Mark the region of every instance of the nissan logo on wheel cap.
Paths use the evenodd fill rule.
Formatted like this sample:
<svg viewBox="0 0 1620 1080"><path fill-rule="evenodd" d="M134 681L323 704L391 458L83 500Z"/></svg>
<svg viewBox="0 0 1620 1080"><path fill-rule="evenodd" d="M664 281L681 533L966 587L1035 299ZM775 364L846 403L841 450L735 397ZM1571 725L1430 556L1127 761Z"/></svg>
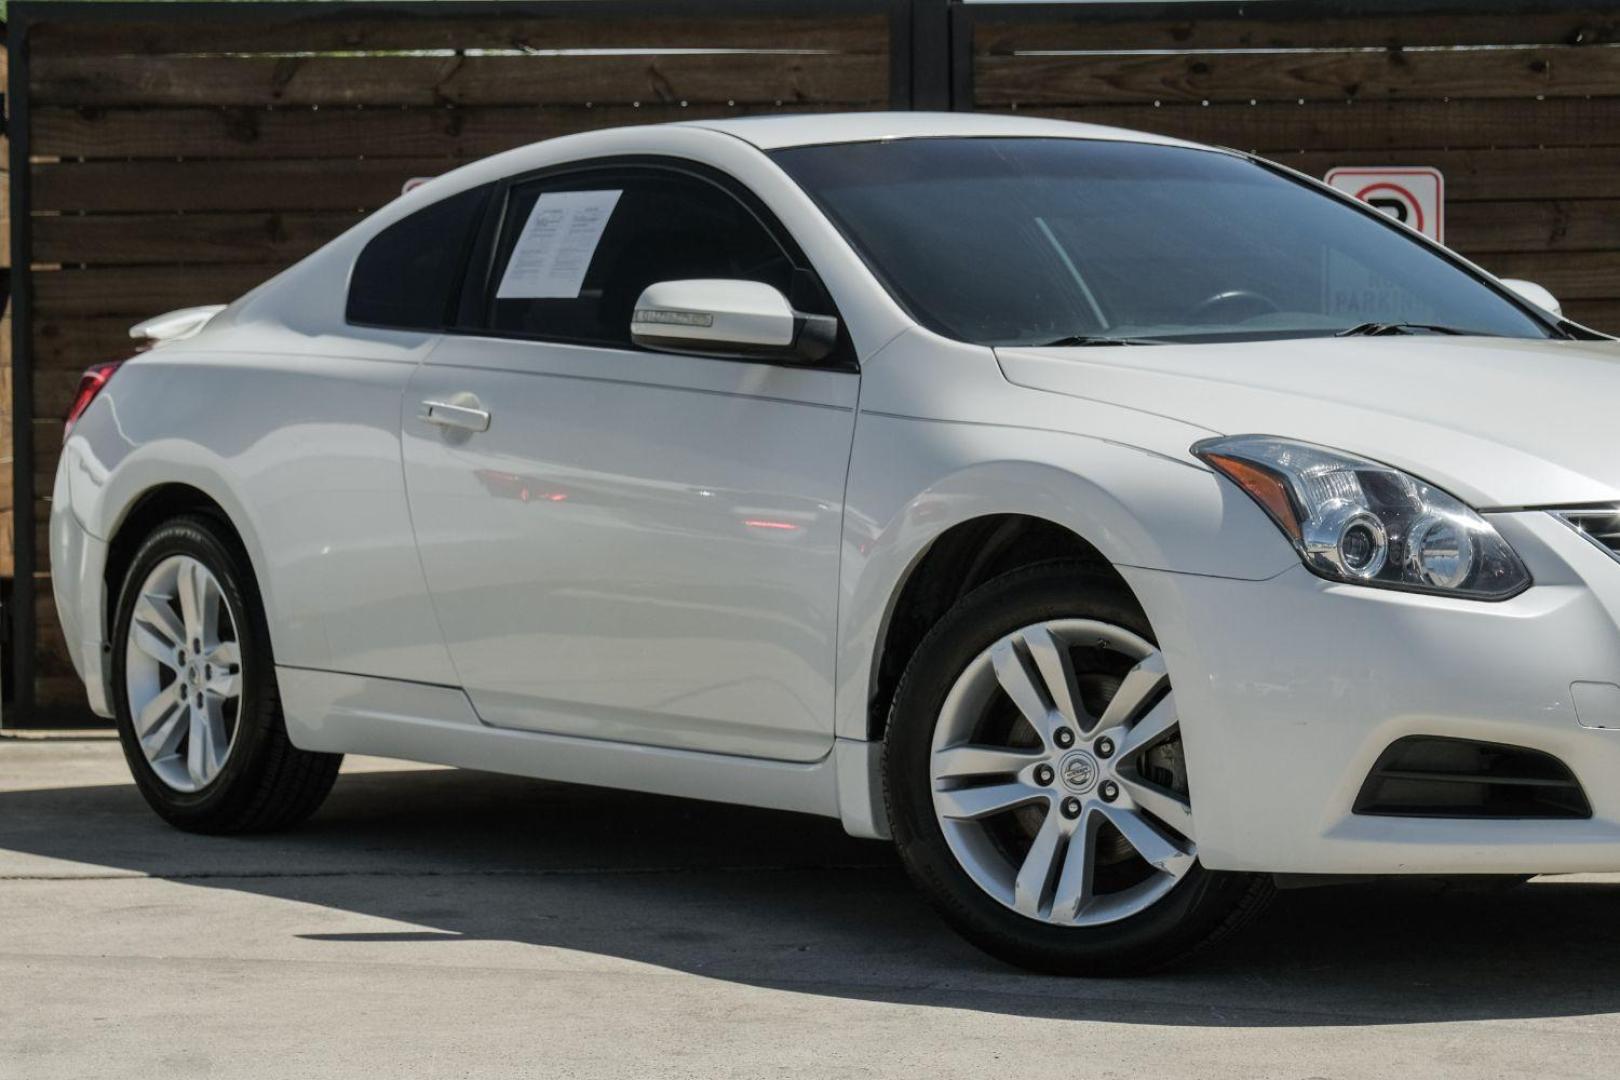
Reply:
<svg viewBox="0 0 1620 1080"><path fill-rule="evenodd" d="M1096 784L1099 777L1099 767L1095 759L1089 752L1082 750L1075 750L1063 758L1059 770L1063 784L1070 790L1078 794L1089 792Z"/></svg>

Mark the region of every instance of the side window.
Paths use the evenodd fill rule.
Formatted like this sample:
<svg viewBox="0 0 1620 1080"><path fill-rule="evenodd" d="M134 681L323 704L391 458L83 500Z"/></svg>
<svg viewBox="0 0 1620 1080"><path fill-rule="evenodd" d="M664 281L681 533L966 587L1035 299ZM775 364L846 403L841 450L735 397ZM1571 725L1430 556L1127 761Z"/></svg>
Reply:
<svg viewBox="0 0 1620 1080"><path fill-rule="evenodd" d="M630 348L629 325L636 300L647 286L658 281L695 278L744 279L768 283L793 299L805 275L752 211L726 190L700 177L673 171L634 168L573 173L512 186L490 280L489 328L497 332L585 344Z"/></svg>
<svg viewBox="0 0 1620 1080"><path fill-rule="evenodd" d="M413 330L438 330L445 326L459 287L471 234L493 186L486 185L445 198L383 229L367 243L357 259L350 281L346 310L347 323Z"/></svg>

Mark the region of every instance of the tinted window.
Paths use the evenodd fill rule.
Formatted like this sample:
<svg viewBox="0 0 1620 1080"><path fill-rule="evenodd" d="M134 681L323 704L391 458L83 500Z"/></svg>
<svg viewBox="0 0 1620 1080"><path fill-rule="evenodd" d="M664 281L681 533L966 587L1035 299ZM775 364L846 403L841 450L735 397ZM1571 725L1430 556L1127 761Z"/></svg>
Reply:
<svg viewBox="0 0 1620 1080"><path fill-rule="evenodd" d="M487 185L443 199L383 229L365 246L356 262L350 282L345 319L351 323L403 329L434 330L444 327L463 274L463 265L472 230L491 188Z"/></svg>
<svg viewBox="0 0 1620 1080"><path fill-rule="evenodd" d="M1394 226L1259 165L1227 154L1162 146L1089 140L999 139L923 139L793 148L772 155L814 197L903 305L925 326L960 340L991 345L1048 343L1075 335L1197 341L1327 335L1367 321L1440 324L1486 334L1545 338L1548 330L1492 289Z"/></svg>
<svg viewBox="0 0 1620 1080"><path fill-rule="evenodd" d="M562 341L630 348L629 325L636 300L647 286L659 281L694 278L746 279L773 285L797 301L795 284L804 285L792 259L750 208L716 184L697 176L651 168L582 172L515 185L510 194L488 293L492 297L489 324L496 331ZM540 208L558 207L550 229L573 230L582 278L570 282L568 273L549 274L543 286L500 289L519 237L536 226L530 218L542 196L553 197ZM589 223L567 207L583 205L605 210L605 222ZM560 289L569 295L500 297L498 292L553 291ZM567 193L582 193L583 199L560 198ZM525 245L544 256L544 245Z"/></svg>

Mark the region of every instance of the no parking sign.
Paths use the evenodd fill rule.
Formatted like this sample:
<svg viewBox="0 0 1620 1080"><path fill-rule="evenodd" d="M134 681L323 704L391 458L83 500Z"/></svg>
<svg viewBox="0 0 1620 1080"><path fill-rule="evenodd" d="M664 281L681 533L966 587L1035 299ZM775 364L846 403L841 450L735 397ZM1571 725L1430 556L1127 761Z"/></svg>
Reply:
<svg viewBox="0 0 1620 1080"><path fill-rule="evenodd" d="M1438 242L1444 242L1444 182L1440 170L1430 167L1353 167L1331 169L1324 179L1330 186L1364 201L1406 225Z"/></svg>

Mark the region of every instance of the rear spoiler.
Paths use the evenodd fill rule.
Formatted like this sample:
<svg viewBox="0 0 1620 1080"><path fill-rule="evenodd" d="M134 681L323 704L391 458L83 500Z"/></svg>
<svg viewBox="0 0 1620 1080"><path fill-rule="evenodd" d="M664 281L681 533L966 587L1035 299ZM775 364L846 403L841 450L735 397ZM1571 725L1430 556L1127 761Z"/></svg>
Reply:
<svg viewBox="0 0 1620 1080"><path fill-rule="evenodd" d="M225 309L225 305L208 305L178 309L146 320L131 327L129 333L131 338L153 343L183 339L199 332L212 318Z"/></svg>

